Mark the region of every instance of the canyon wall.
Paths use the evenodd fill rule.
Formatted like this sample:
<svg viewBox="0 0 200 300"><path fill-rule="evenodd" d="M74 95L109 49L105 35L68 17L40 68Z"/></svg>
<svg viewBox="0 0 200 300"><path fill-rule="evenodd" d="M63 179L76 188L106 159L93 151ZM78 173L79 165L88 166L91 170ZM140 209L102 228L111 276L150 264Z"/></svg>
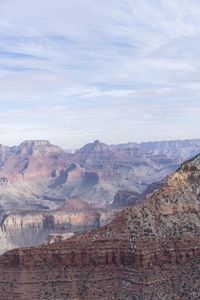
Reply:
<svg viewBox="0 0 200 300"><path fill-rule="evenodd" d="M170 176L165 185L155 192L142 204L123 210L115 220L110 224L82 235L77 235L68 240L45 246L13 250L0 257L0 291L4 300L11 299L49 299L73 299L110 300L114 299L157 300L163 299L170 300L186 300L190 299L197 300L200 296L199 288L200 282L200 175L200 155L184 164L177 172Z"/></svg>
<svg viewBox="0 0 200 300"><path fill-rule="evenodd" d="M98 227L100 223L100 213L87 203L77 199L70 199L63 206L56 210L44 211L22 211L10 213L4 216L0 229L0 253L2 253L6 250L19 247L32 246L39 245L48 240L48 236L52 234L63 234L63 236L67 233L73 234L79 232L84 232ZM5 245L5 240L6 242L6 248Z"/></svg>

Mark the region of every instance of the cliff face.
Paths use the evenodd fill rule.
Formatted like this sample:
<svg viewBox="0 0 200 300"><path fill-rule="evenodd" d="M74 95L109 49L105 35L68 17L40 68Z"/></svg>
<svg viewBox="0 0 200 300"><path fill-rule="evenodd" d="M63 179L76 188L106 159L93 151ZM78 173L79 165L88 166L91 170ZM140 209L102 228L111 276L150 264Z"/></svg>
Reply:
<svg viewBox="0 0 200 300"><path fill-rule="evenodd" d="M39 176L51 176L53 171L56 169L62 168L65 164L64 159L65 161L66 156L63 150L57 146L52 145L47 141L25 141L18 146L2 148L1 151L0 156L2 163L0 171L0 175L2 178L6 178L10 181L16 180L20 180L33 179Z"/></svg>
<svg viewBox="0 0 200 300"><path fill-rule="evenodd" d="M126 146L122 147L115 146L110 146L100 142L98 140L93 143L88 144L77 151L74 156L75 161L79 163L81 167L83 167L87 170L93 171L97 173L99 178L99 185L95 187L101 188L101 190L106 192L102 193L101 198L107 199L111 202L115 194L119 190L131 190L137 193L143 193L148 186L154 182L160 181L172 172L176 170L181 160L174 160L173 158L169 158L164 155L153 155L139 149L138 145L133 144L133 147ZM95 194L97 201L99 197Z"/></svg>
<svg viewBox="0 0 200 300"><path fill-rule="evenodd" d="M10 147L0 146L0 204L6 209L27 209L31 210L43 208L47 208L54 209L60 206L61 202L72 197L77 196L91 203L95 203L100 206L104 206L111 203L118 190L133 190L134 192L141 193L153 182L159 181L174 170L179 166L180 160L166 157L166 155L148 153L136 147L113 147L98 141L86 145L74 153L68 154L59 147L51 144L47 141L25 141L18 146Z"/></svg>
<svg viewBox="0 0 200 300"><path fill-rule="evenodd" d="M66 233L83 232L90 230L99 226L100 220L100 214L95 209L85 202L78 199L68 200L61 208L55 210L45 211L21 211L5 215L2 221L0 229L0 253L4 252L5 250L19 247L40 245L40 244L47 240L48 236L52 234L64 234L66 237ZM4 244L7 239L6 245L6 249Z"/></svg>
<svg viewBox="0 0 200 300"><path fill-rule="evenodd" d="M59 206L57 200L69 199L74 196L78 196L87 201L105 205L111 202L118 190L131 190L137 193L143 193L148 186L154 182L157 182L164 178L176 169L183 160L200 151L200 140L152 142L138 144L134 143L130 143L122 145L109 145L96 141L86 145L78 150L74 153L68 154L61 148L51 144L47 141L40 140L38 141L25 141L18 146L9 147L0 145L0 204L7 209L30 209L39 208L43 205L50 208L55 208Z"/></svg>
<svg viewBox="0 0 200 300"><path fill-rule="evenodd" d="M200 153L200 139L192 139L188 140L180 140L164 141L146 142L138 143L140 144L130 142L130 143L115 145L111 146L115 149L137 148L143 151L153 155L166 155L166 157L173 159L179 159L179 161L183 161L189 158L191 158Z"/></svg>
<svg viewBox="0 0 200 300"><path fill-rule="evenodd" d="M17 208L28 209L33 209L36 205L40 206L42 203L42 196L51 179L55 176L55 172L60 170L67 165L67 154L59 147L53 145L46 141L25 141L18 146L9 147L1 146L0 149L0 202L3 207L7 209Z"/></svg>
<svg viewBox="0 0 200 300"><path fill-rule="evenodd" d="M140 149L154 155L160 154L158 155L165 155L168 157L176 159L177 158L181 160L184 160L193 157L199 153L200 153L200 141L199 139L196 139L192 140L180 140L168 141L148 142L144 142L140 144L139 145L139 149Z"/></svg>
<svg viewBox="0 0 200 300"><path fill-rule="evenodd" d="M67 201L63 206L58 209L54 210L44 211L21 211L18 213L11 213L7 215L2 223L2 230L8 232L8 231L26 229L33 227L37 227L49 229L58 229L56 230L68 229L84 226L89 226L93 227L96 222L98 223L98 214L94 208L85 202L78 199L72 199Z"/></svg>
<svg viewBox="0 0 200 300"><path fill-rule="evenodd" d="M179 171L173 174L162 188L157 191L143 204L125 209L111 224L83 235L76 236L67 241L35 248L16 250L7 253L0 257L0 289L2 299L44 299L81 299L102 300L123 299L148 300L153 299L157 300L164 299L170 300L174 299L178 300L199 299L200 269L200 155L195 158L183 164Z"/></svg>
<svg viewBox="0 0 200 300"><path fill-rule="evenodd" d="M115 147L102 143L97 140L93 143L88 144L76 151L75 156L75 160L82 166L88 169L98 170L103 176L103 178L116 180L119 175L118 172L122 171L122 168L124 168L124 172L128 178L129 172L134 167L136 171L134 175L139 177L141 169L144 171L143 176L151 175L145 172L148 168L149 173L153 173L153 169L156 168L157 172L161 171L159 167L163 164L163 167L177 165L178 162L163 155L156 154L156 155L149 154L147 151L140 150L138 146L128 148L129 146L123 148L116 146ZM146 167L147 169L143 168Z"/></svg>
<svg viewBox="0 0 200 300"><path fill-rule="evenodd" d="M133 205L135 205L142 202L143 198L142 195L131 191L127 191L119 190L115 195L111 207L116 208L121 208Z"/></svg>

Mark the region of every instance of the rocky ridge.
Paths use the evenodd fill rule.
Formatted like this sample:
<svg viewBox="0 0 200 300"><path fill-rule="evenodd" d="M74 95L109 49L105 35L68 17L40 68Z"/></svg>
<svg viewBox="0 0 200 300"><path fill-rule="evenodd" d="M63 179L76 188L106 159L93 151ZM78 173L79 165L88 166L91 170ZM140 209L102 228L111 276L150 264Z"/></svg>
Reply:
<svg viewBox="0 0 200 300"><path fill-rule="evenodd" d="M75 196L100 206L104 206L112 202L115 194L120 190L132 190L137 193L142 193L149 185L162 179L176 169L180 161L176 159L166 157L165 155L155 155L142 151L136 147L134 148L114 148L98 141L86 145L74 153L67 153L59 147L51 144L47 141L25 141L18 146L10 147L0 146L0 204L5 209L26 209L31 210L45 208L56 209L63 203L65 199L69 199Z"/></svg>
<svg viewBox="0 0 200 300"><path fill-rule="evenodd" d="M149 142L135 143L131 142L123 144L116 145L112 145L112 147L118 149L137 148L143 151L153 155L164 155L169 158L178 159L181 161L191 158L200 153L200 139L188 139L188 140L156 141Z"/></svg>
<svg viewBox="0 0 200 300"><path fill-rule="evenodd" d="M6 250L14 248L40 245L48 239L48 236L53 234L62 235L73 234L79 232L84 232L99 227L100 221L100 212L85 202L78 199L72 199L65 202L59 209L53 210L46 210L24 211L12 212L5 214L2 220L0 228L0 254ZM5 239L6 241L6 248L5 245Z"/></svg>
<svg viewBox="0 0 200 300"><path fill-rule="evenodd" d="M113 220L124 207L137 204L143 202L145 196L161 186L160 182L151 183L164 177L177 167L179 160L166 157L166 152L162 154L158 153L150 154L139 149L137 143L113 146L101 143L97 140L72 153L68 153L60 148L51 144L47 141L25 141L18 146L10 147L0 145L0 203L2 207L0 211L1 230L0 239L0 252L17 247L39 245L51 234L64 235L66 230L79 231L83 231L107 224ZM88 217L85 211L82 216L82 223L77 224L77 214L73 222L69 221L69 213L66 208L62 213L58 213L59 208L66 205L65 201L74 197L82 199L96 207L92 215L90 209ZM154 143L148 151L153 151L173 148L169 155L173 156L174 146L177 151L182 147L185 152L195 150L199 141L168 142L162 146L163 142ZM62 223L62 232L57 224ZM46 225L44 226L44 216L46 216ZM96 218L97 214L101 216Z"/></svg>
<svg viewBox="0 0 200 300"><path fill-rule="evenodd" d="M165 299L170 300L186 300L190 299L197 300L200 296L199 288L200 280L200 173L200 155L183 164L179 170L169 177L163 187L156 191L142 204L123 210L120 214L111 224L85 234L76 236L67 241L46 246L15 250L7 253L0 257L0 288L3 299L44 299L73 299L110 300L114 299L155 300Z"/></svg>

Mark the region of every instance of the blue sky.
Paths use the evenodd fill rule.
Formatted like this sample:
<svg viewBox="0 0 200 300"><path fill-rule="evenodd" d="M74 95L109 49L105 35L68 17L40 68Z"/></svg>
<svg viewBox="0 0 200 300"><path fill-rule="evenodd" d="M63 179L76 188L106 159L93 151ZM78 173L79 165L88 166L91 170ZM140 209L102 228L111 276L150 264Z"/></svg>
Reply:
<svg viewBox="0 0 200 300"><path fill-rule="evenodd" d="M0 0L0 143L12 145L17 144L26 139L47 139L66 148L73 148L96 139L109 143L118 143L130 141L199 138L200 118L200 0L194 0L56 0Z"/></svg>

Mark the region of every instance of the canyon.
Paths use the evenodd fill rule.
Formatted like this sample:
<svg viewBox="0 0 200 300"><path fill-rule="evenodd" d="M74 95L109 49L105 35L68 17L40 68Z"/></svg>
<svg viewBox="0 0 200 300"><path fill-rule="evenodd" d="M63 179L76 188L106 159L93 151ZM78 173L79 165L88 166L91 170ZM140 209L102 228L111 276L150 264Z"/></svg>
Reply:
<svg viewBox="0 0 200 300"><path fill-rule="evenodd" d="M161 187L170 173L176 170L185 157L189 157L199 150L199 140L175 141L144 143L140 144L132 143L117 145L108 145L97 140L82 147L74 152L66 151L43 140L39 141L25 141L18 146L0 146L0 253L14 248L39 245L58 238L60 240L73 234L78 234L109 223L126 207L142 203L147 196Z"/></svg>
<svg viewBox="0 0 200 300"><path fill-rule="evenodd" d="M52 145L47 141L25 141L18 146L9 147L0 145L0 205L6 209L27 209L31 210L43 208L55 209L62 205L66 199L70 199L77 196L87 202L94 203L99 206L104 206L111 203L116 193L120 190L130 190L140 194L144 192L150 184L158 182L177 169L181 162L200 152L200 141L198 140L143 143L139 144L131 143L120 145L108 145L97 140L84 146L73 153L69 153L57 146Z"/></svg>
<svg viewBox="0 0 200 300"><path fill-rule="evenodd" d="M67 240L54 243L49 245L12 250L0 256L0 284L1 296L3 300L14 299L26 300L31 299L39 300L68 299L113 300L111 299L158 300L162 299L171 300L196 300L200 298L199 286L200 270L200 154L182 164L178 170L168 177L164 184L145 199L143 203L125 208L111 223L83 234L78 234Z"/></svg>
<svg viewBox="0 0 200 300"><path fill-rule="evenodd" d="M142 144L131 143L120 145L108 145L97 140L84 146L73 153L69 153L57 146L51 144L47 141L25 141L18 146L9 147L0 145L0 205L7 209L23 209L25 205L27 209L39 209L44 206L44 208L58 208L67 199L75 197L79 197L87 202L94 203L98 205L105 205L111 202L118 190L131 190L137 193L143 193L151 183L158 182L177 169L180 163L200 152L200 140L172 141L164 142L140 143Z"/></svg>

